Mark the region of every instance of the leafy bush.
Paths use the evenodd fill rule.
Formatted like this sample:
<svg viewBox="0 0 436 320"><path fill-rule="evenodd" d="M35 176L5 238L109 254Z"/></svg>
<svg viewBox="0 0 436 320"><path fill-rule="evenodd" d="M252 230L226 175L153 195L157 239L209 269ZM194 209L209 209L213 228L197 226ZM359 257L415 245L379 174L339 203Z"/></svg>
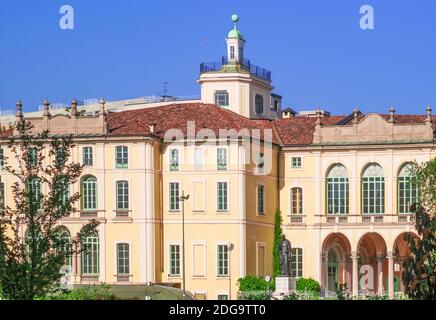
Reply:
<svg viewBox="0 0 436 320"><path fill-rule="evenodd" d="M309 292L317 293L319 294L321 290L321 287L319 283L315 280L311 278L298 278L296 282L297 291L302 292L308 291Z"/></svg>
<svg viewBox="0 0 436 320"><path fill-rule="evenodd" d="M110 286L106 285L101 285L99 286L87 286L74 289L70 290L66 292L48 297L47 299L52 300L114 300L117 298L109 292Z"/></svg>
<svg viewBox="0 0 436 320"><path fill-rule="evenodd" d="M238 298L241 300L270 300L271 297L270 292L273 288L265 279L250 275L243 278L238 279L239 292Z"/></svg>

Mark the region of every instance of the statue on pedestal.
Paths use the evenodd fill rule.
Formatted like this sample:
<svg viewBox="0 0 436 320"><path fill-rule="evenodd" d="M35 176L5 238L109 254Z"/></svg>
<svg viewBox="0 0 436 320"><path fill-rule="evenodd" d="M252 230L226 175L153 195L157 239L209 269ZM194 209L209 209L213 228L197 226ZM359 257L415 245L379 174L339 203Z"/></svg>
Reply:
<svg viewBox="0 0 436 320"><path fill-rule="evenodd" d="M290 242L283 233L282 237L282 241L281 241L279 246L280 264L281 276L292 277L292 270L291 266L292 258L292 247Z"/></svg>

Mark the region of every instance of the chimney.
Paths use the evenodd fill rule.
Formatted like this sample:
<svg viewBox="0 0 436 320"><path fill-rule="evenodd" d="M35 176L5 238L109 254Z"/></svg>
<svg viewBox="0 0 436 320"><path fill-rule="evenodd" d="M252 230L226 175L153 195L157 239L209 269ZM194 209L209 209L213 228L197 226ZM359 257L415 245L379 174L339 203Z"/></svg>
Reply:
<svg viewBox="0 0 436 320"><path fill-rule="evenodd" d="M99 112L98 115L100 128L102 131L102 133L106 133L105 113L105 102L104 98L101 98L99 102L100 104Z"/></svg>
<svg viewBox="0 0 436 320"><path fill-rule="evenodd" d="M358 117L360 112L358 108L355 108L353 111L353 124L357 124L358 122Z"/></svg>
<svg viewBox="0 0 436 320"><path fill-rule="evenodd" d="M394 123L395 121L395 117L394 119L395 113L396 112L394 107L392 107L394 106L390 107L389 112L390 116L389 121L390 123Z"/></svg>
<svg viewBox="0 0 436 320"><path fill-rule="evenodd" d="M22 120L23 118L22 107L22 103L21 99L19 99L16 104L16 111L17 109L16 116L16 121L18 122Z"/></svg>
<svg viewBox="0 0 436 320"><path fill-rule="evenodd" d="M151 133L155 133L156 128L156 124L155 123L151 123L150 125L149 123L149 129Z"/></svg>
<svg viewBox="0 0 436 320"><path fill-rule="evenodd" d="M322 124L322 112L320 108L319 107L316 111L316 118L317 116L316 124L317 126L321 126Z"/></svg>
<svg viewBox="0 0 436 320"><path fill-rule="evenodd" d="M431 125L432 121L432 109L430 105L428 105L426 109L426 116L427 114L425 122L428 123L430 123Z"/></svg>
<svg viewBox="0 0 436 320"><path fill-rule="evenodd" d="M78 115L78 111L77 109L78 103L76 99L74 97L71 103L71 116L76 116Z"/></svg>
<svg viewBox="0 0 436 320"><path fill-rule="evenodd" d="M50 103L49 103L48 99L46 99L43 104L44 108L43 113L43 120L44 128L45 130L49 130L50 107Z"/></svg>

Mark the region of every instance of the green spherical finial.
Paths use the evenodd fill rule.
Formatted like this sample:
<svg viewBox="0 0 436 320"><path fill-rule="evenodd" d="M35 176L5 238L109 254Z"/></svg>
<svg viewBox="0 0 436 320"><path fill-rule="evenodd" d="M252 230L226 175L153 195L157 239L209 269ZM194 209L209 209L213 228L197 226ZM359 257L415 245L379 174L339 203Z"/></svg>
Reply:
<svg viewBox="0 0 436 320"><path fill-rule="evenodd" d="M237 14L233 14L232 16L232 20L235 24L236 23L239 21L239 18Z"/></svg>

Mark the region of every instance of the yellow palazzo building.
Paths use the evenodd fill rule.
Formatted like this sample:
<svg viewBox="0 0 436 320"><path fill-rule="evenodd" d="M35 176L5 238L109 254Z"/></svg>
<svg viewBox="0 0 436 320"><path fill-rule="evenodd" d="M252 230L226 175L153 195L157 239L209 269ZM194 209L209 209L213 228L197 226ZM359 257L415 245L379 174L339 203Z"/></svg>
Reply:
<svg viewBox="0 0 436 320"><path fill-rule="evenodd" d="M186 289L200 299L235 299L237 295L237 279L249 274L263 277L272 274L274 214L280 208L283 218L283 230L293 247L293 270L296 277L311 277L319 281L327 293L333 291L339 283L346 283L353 295L362 292L379 293L401 291L401 261L409 255L403 234L415 232L410 207L419 195L410 182L410 169L414 161L427 161L435 156L434 135L436 120L428 106L425 115L397 115L392 107L387 114L363 114L356 109L348 115L337 116L321 110L296 113L290 108L282 110L280 96L272 92L271 72L253 64L245 56L245 39L237 28L238 17L233 16L234 27L227 36L227 55L217 63L201 63L198 82L201 88L201 101L164 102L150 106L143 104L125 111L107 112L105 100L101 100L96 114L81 114L75 99L71 104L71 114L52 113L47 101L42 114L23 115L21 101L17 105L16 118L30 120L37 130L48 129L51 134L73 134L75 143L70 161L84 164L83 176L77 184L71 186L71 192L82 192L78 213L61 221L66 236L74 236L90 218L100 221L97 234L87 239L89 254L71 257L71 284L108 283L114 285L160 283L186 284ZM3 202L10 205L12 177L3 172L1 178ZM2 132L0 156L8 156L7 139L14 131Z"/></svg>

